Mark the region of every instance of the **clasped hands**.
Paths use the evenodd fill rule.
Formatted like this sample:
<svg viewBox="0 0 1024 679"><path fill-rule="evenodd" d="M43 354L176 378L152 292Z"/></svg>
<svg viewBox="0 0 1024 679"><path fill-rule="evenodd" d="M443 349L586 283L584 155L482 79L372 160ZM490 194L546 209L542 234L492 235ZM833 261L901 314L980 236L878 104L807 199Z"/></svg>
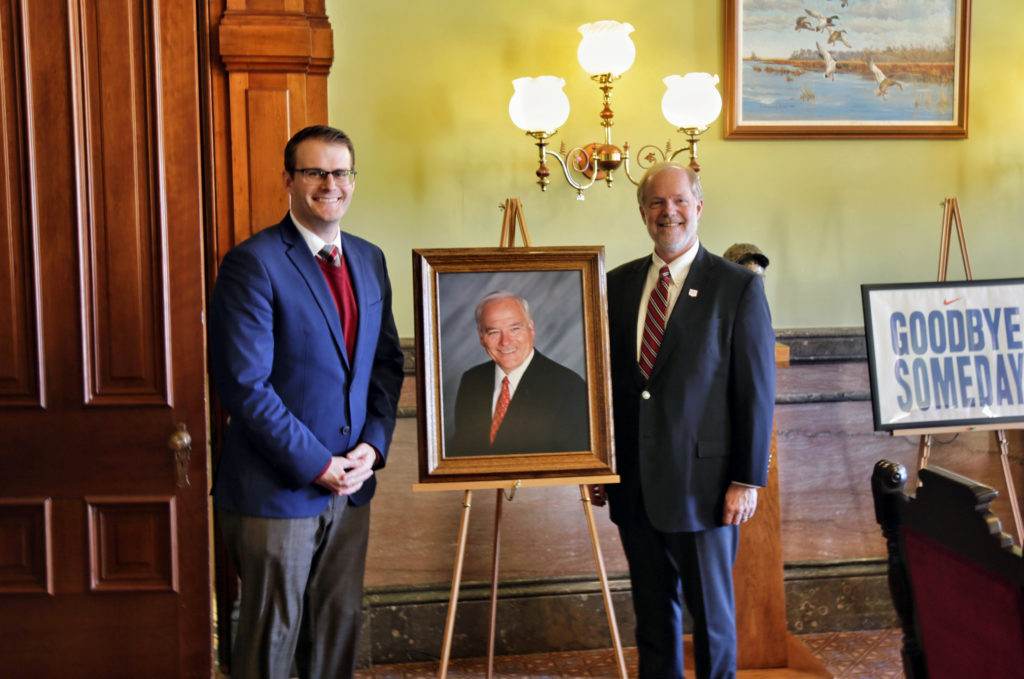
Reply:
<svg viewBox="0 0 1024 679"><path fill-rule="evenodd" d="M377 458L376 449L363 441L344 455L337 455L332 458L328 467L314 482L337 495L350 495L358 491L361 487L374 473L373 466Z"/></svg>

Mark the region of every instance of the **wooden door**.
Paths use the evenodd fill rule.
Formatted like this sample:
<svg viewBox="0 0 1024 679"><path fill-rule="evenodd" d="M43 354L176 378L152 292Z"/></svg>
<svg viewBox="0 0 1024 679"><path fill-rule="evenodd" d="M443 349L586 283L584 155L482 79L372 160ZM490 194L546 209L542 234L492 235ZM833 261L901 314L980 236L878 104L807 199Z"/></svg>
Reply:
<svg viewBox="0 0 1024 679"><path fill-rule="evenodd" d="M211 611L204 327L203 198L200 96L201 52L196 0L0 0L0 344L0 650L0 677L209 677L211 673Z"/></svg>

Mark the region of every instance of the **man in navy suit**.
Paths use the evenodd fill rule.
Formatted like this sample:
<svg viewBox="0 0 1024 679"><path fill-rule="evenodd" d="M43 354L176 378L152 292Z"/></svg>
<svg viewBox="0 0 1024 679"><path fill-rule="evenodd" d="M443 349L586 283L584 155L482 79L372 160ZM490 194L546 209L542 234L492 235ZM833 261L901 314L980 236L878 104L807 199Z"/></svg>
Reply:
<svg viewBox="0 0 1024 679"><path fill-rule="evenodd" d="M572 370L546 357L534 348L535 329L527 301L511 292L497 291L484 296L476 306L475 315L480 343L492 359L467 370L461 378L455 405L454 431L446 456L454 456L580 451L590 450L589 438L587 392L584 380ZM495 423L494 412L503 408L499 423ZM502 405L502 390L507 391L507 401Z"/></svg>
<svg viewBox="0 0 1024 679"><path fill-rule="evenodd" d="M285 147L283 180L292 208L279 224L262 230L227 253L218 272L210 309L210 364L218 395L230 418L212 488L218 523L241 580L241 605L231 667L232 678L288 678L294 661L302 678L351 677L355 668L371 498L375 488L375 471L384 466L395 423L403 361L391 308L391 291L384 256L376 246L338 229L355 189L354 150L347 135L331 127L313 126L296 133Z"/></svg>
<svg viewBox="0 0 1024 679"><path fill-rule="evenodd" d="M693 618L694 664L698 679L735 678L737 657L732 569L737 551L739 526L755 513L758 487L766 485L774 404L774 333L760 275L709 253L698 241L697 229L703 206L700 180L690 168L676 163L661 163L650 168L637 188L640 213L655 247L653 254L615 268L607 278L616 457L620 483L606 488L612 520L617 524L630 568L641 679L683 679L683 603ZM645 333L649 300L663 275L667 266L663 337L654 353ZM595 504L603 504L605 488L591 488Z"/></svg>

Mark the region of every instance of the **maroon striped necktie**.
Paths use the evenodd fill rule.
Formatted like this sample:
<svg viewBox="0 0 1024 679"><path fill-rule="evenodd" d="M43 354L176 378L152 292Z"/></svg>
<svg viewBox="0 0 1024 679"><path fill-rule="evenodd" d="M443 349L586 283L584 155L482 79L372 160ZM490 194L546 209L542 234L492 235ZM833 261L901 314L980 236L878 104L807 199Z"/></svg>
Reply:
<svg viewBox="0 0 1024 679"><path fill-rule="evenodd" d="M340 258L340 254L337 247L328 243L323 246L317 254L324 261L336 267L340 266L341 263Z"/></svg>
<svg viewBox="0 0 1024 679"><path fill-rule="evenodd" d="M645 384L649 378L663 338L667 320L668 300L668 294L671 278L669 268L666 264L660 269L658 280L650 296L644 323L639 359L639 365Z"/></svg>

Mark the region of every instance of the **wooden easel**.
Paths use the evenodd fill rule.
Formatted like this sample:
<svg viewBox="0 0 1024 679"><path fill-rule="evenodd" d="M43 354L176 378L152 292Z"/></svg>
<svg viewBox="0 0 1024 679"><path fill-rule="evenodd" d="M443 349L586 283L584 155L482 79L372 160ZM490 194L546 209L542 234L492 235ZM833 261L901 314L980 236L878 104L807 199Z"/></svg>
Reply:
<svg viewBox="0 0 1024 679"><path fill-rule="evenodd" d="M618 475L540 479L414 484L413 491L464 490L464 497L451 590L443 640L443 645L438 678L446 679L452 644L457 606L466 546L473 489L496 489L496 496L489 625L487 679L493 678L495 644L498 573L502 511L505 491L512 490L507 500L513 499L516 488L551 486L578 485L589 530L612 640L620 679L627 679L625 661L601 550L587 484L618 483ZM524 247L531 247L520 200L510 198L505 201L500 243L499 247L514 248L516 227L521 228Z"/></svg>
<svg viewBox="0 0 1024 679"><path fill-rule="evenodd" d="M517 223L522 233L522 239L525 247L531 247L530 239L523 215L521 201L516 198L508 198L502 208L503 212L503 219L499 247L515 248L515 235Z"/></svg>
<svg viewBox="0 0 1024 679"><path fill-rule="evenodd" d="M945 282L947 278L949 250L953 224L955 220L963 263L967 280L973 280L962 221L959 211L957 198L945 198L940 244L938 282ZM1022 525L1020 509L1008 458L1009 446L1005 429L999 428L994 431L999 448L1001 463L1015 525L1018 545L1024 544L1024 531ZM918 456L918 470L927 465L933 442L933 434L938 432L930 432L922 435L919 443ZM983 427L942 428L941 432L953 432L977 430Z"/></svg>

